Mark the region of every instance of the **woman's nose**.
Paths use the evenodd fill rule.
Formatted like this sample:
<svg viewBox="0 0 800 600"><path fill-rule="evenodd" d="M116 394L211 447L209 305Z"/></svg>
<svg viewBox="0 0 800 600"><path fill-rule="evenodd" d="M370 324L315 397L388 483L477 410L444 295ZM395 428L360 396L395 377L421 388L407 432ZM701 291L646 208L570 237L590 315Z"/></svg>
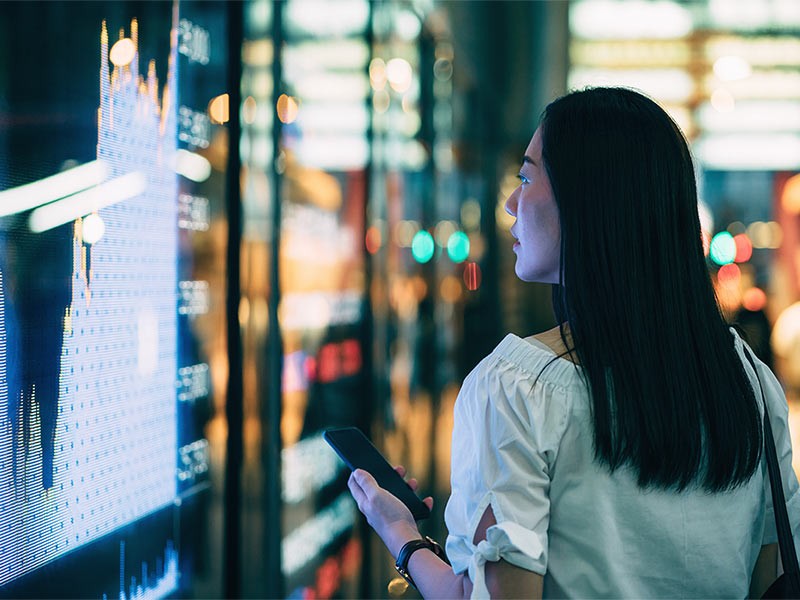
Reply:
<svg viewBox="0 0 800 600"><path fill-rule="evenodd" d="M516 217L518 188L516 188L509 196L506 201L504 207L506 212L513 217Z"/></svg>

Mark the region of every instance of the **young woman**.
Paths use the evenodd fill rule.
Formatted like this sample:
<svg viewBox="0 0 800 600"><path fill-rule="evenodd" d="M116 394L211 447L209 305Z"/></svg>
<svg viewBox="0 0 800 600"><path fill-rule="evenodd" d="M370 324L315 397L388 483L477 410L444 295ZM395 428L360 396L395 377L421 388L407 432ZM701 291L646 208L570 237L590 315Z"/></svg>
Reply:
<svg viewBox="0 0 800 600"><path fill-rule="evenodd" d="M765 391L793 530L800 530L800 494L792 468L787 404L780 385L769 369L757 360L757 375L745 359L746 345L722 319L703 256L693 164L685 139L669 116L649 98L628 89L596 88L571 93L549 104L526 151L519 174L520 184L505 203L512 216L516 273L522 280L552 283L557 329L525 339L510 335L467 376L456 404L453 438L452 493L446 509L448 567L422 538L408 510L363 471L355 471L348 484L361 510L425 598L492 597L742 597L763 591L777 575L776 535L768 477L762 459L762 401L757 376Z"/></svg>

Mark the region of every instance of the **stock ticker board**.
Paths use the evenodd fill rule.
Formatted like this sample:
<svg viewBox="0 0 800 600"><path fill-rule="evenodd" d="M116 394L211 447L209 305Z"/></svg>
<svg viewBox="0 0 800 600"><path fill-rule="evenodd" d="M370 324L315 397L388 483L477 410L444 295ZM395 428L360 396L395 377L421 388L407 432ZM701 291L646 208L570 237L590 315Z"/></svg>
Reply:
<svg viewBox="0 0 800 600"><path fill-rule="evenodd" d="M183 497L208 469L206 442L181 422L187 411L182 405L196 399L197 380L207 378L208 366L187 364L191 357L180 350L198 293L183 294L179 237L178 215L181 190L179 142L179 34L182 24L176 3L168 4L159 23L141 23L145 27L159 27L169 54L157 60L139 42L139 20L131 19L117 34L104 19L95 24L98 37L80 41L97 49L96 155L51 175L10 186L26 176L6 167L0 174L0 477L0 588L21 580L65 596L102 593L110 597L163 597L179 589L179 547L175 522ZM110 546L116 555L111 572L89 574L100 586L68 589L65 581L42 582L61 561L83 549L84 564L105 564L95 556ZM147 530L150 547L132 541ZM38 105L51 101L53 113L61 110L57 100L44 99Z"/></svg>

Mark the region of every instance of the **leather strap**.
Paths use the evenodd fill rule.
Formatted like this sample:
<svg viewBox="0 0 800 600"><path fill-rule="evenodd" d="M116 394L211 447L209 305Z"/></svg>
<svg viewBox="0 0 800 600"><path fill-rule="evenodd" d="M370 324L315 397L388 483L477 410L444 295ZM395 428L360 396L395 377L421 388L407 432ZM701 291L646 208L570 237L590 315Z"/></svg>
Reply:
<svg viewBox="0 0 800 600"><path fill-rule="evenodd" d="M775 444L772 432L766 398L757 370L749 349L745 347L744 353L751 366L758 381L764 410L763 426L764 430L764 444L773 503L773 509L776 525L780 554L785 574L800 574L795 546L790 525Z"/></svg>
<svg viewBox="0 0 800 600"><path fill-rule="evenodd" d="M408 570L408 563L413 553L421 549L427 549L431 551L438 557L448 564L450 564L442 547L435 541L426 535L423 539L412 540L408 542L403 546L398 554L395 567L399 574L409 583L416 588L412 578Z"/></svg>

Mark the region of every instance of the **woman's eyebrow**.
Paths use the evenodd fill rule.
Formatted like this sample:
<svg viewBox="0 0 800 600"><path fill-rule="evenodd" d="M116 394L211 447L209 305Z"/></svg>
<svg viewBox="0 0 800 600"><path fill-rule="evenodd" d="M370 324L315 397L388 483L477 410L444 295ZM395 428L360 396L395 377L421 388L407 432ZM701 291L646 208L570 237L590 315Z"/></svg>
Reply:
<svg viewBox="0 0 800 600"><path fill-rule="evenodd" d="M524 154L522 162L525 163L529 163L535 166L537 166L537 163L529 156Z"/></svg>

